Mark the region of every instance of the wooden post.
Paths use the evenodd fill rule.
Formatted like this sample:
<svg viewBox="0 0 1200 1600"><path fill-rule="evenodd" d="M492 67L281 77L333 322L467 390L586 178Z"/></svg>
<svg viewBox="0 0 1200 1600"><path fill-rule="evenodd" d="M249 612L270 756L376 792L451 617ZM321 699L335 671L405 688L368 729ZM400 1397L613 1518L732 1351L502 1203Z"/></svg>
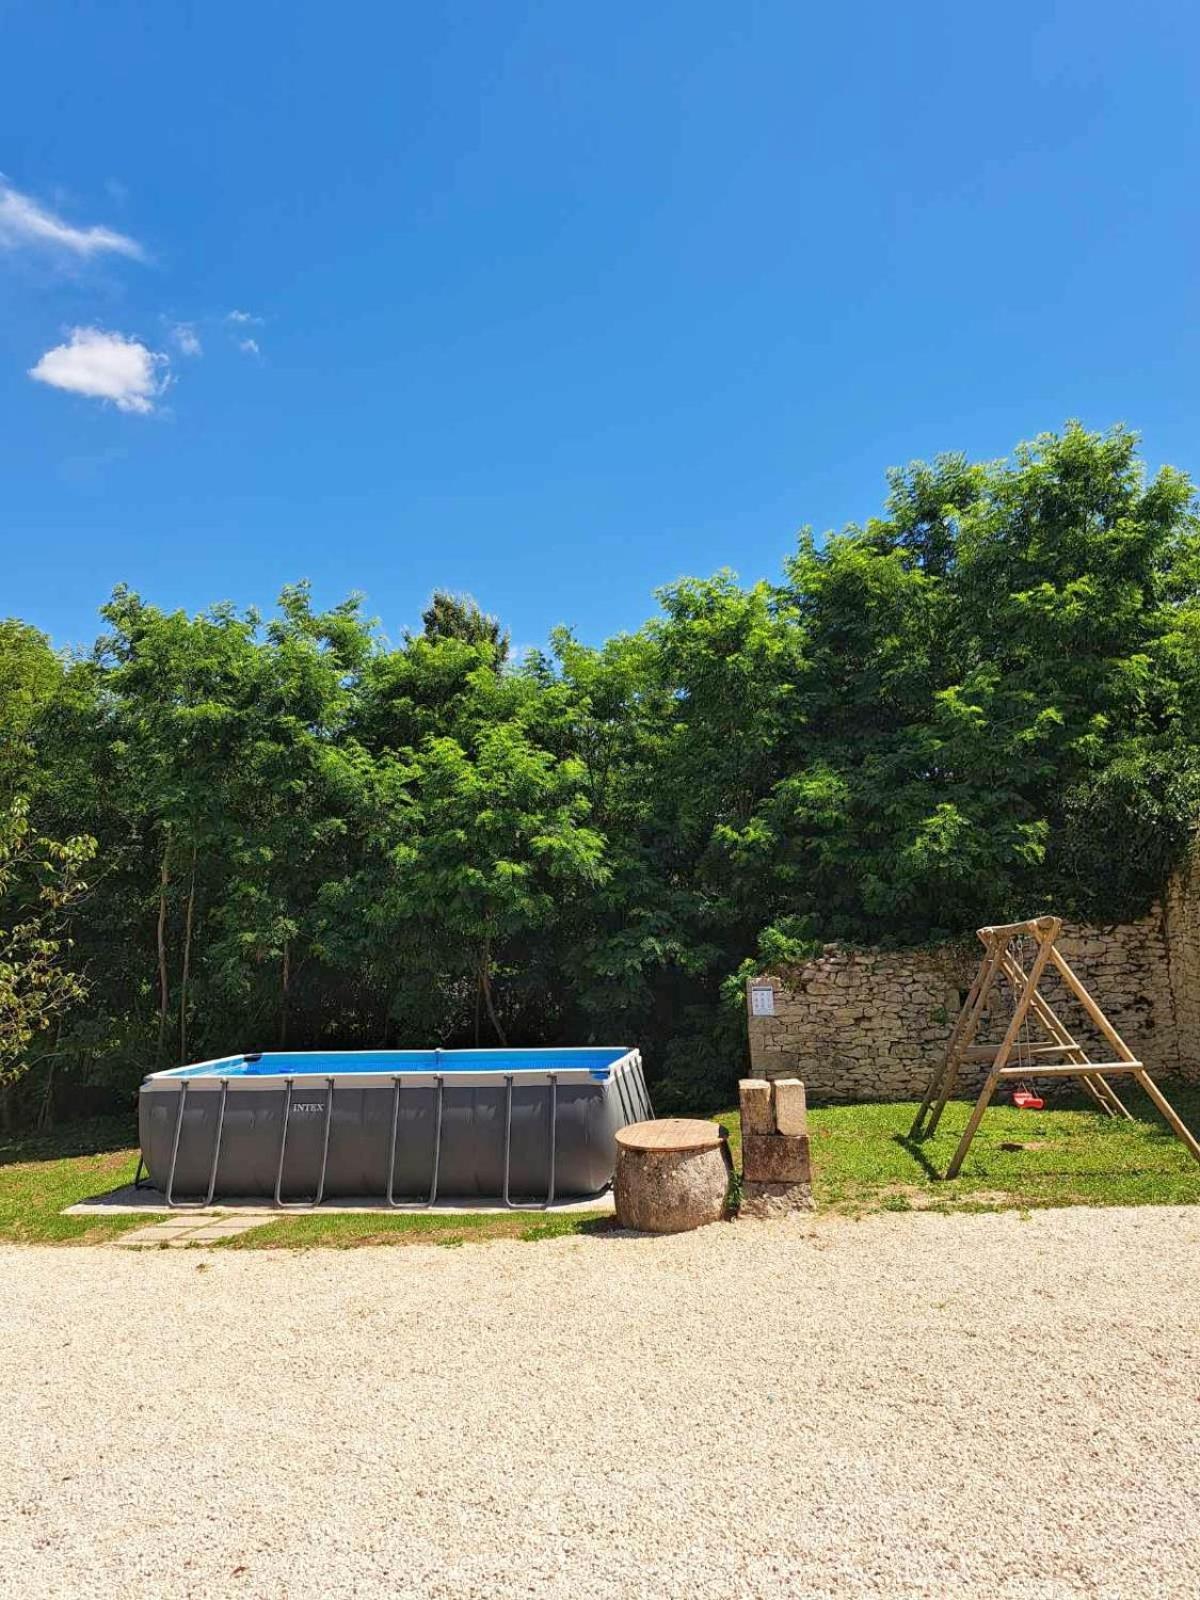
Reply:
<svg viewBox="0 0 1200 1600"><path fill-rule="evenodd" d="M1188 1129L1147 1072L1143 1069L1135 1074L1135 1079L1155 1105L1176 1134L1196 1159L1200 1162L1200 1145Z"/></svg>
<svg viewBox="0 0 1200 1600"><path fill-rule="evenodd" d="M1127 1060L1135 1059L1132 1052L1060 952L1056 948L1052 953L1053 960L1060 973L1099 1030L1113 1047L1120 1058Z"/></svg>

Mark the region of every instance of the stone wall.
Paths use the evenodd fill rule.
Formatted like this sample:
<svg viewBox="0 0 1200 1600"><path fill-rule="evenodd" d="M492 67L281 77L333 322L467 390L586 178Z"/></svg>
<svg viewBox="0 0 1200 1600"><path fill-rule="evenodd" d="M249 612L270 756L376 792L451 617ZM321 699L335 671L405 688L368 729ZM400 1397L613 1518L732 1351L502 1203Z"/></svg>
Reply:
<svg viewBox="0 0 1200 1600"><path fill-rule="evenodd" d="M1168 889L1163 908L1164 935L1168 953L1169 984L1172 997L1178 1067L1181 1075L1196 1080L1200 1079L1200 851L1196 852L1187 869L1176 875Z"/></svg>
<svg viewBox="0 0 1200 1600"><path fill-rule="evenodd" d="M854 1101L920 1097L943 1055L949 1032L973 979L982 945L902 950L848 950L830 945L814 960L783 975L752 979L747 988L751 1070L756 1077L801 1077L812 1099ZM1200 868L1194 863L1173 881L1162 903L1137 922L1104 927L1065 925L1058 947L1130 1047L1153 1072L1200 1081ZM1100 1043L1081 1010L1052 973L1041 990L1076 1035L1090 1047ZM1001 983L978 1035L980 1042L1000 1038L1011 1012L1011 993ZM751 989L768 985L773 991L774 1015L753 1015ZM983 1066L963 1068L958 1093L973 1093L982 1080ZM1033 1043L1042 1036L1031 1024Z"/></svg>

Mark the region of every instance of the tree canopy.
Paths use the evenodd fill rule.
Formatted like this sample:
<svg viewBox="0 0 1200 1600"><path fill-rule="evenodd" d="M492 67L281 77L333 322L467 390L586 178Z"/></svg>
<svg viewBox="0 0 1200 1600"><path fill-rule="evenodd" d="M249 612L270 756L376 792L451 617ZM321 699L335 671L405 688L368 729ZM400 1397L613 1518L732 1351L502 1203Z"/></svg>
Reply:
<svg viewBox="0 0 1200 1600"><path fill-rule="evenodd" d="M70 896L56 959L88 992L55 1026L60 1092L127 1092L155 1064L275 1044L356 1046L634 1041L644 1046L664 1104L695 1104L730 1087L741 1066L742 1017L720 997L739 971L800 959L820 941L911 942L958 936L979 923L1056 910L1107 921L1144 911L1188 846L1200 802L1200 533L1192 484L1171 468L1147 477L1133 434L1068 427L987 464L951 454L892 473L881 516L817 540L806 532L777 582L741 586L730 573L670 584L645 627L591 648L565 630L515 664L502 625L467 598L435 594L418 631L389 647L354 598L322 613L302 583L286 589L270 619L223 604L195 615L162 611L124 588L102 609L106 630L90 652L65 656L21 621L0 622L0 815L27 817L40 839L96 840L88 893ZM11 874L0 901L0 929L26 927L28 904ZM36 1066L39 1033L23 1045Z"/></svg>

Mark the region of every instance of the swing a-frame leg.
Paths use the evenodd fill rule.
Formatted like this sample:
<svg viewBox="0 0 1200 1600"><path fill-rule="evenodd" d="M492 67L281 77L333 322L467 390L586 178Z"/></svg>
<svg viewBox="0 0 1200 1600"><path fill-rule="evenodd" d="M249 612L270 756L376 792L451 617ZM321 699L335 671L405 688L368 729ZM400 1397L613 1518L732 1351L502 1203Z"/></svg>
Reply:
<svg viewBox="0 0 1200 1600"><path fill-rule="evenodd" d="M953 1029L944 1058L931 1079L912 1126L911 1139L933 1134L964 1062L987 1062L987 1074L945 1175L948 1180L958 1174L985 1113L1002 1081L1030 1076L1076 1078L1098 1107L1111 1117L1134 1119L1109 1080L1109 1075L1132 1075L1191 1154L1200 1162L1200 1145L1057 948L1062 922L1058 917L1043 917L1026 922L982 928L977 934L986 949L974 982ZM1113 1060L1093 1061L1038 988L1050 965L1109 1046ZM974 1040L999 976L1014 996L1012 1011L1003 1039L997 1044L977 1045ZM1013 944L1031 938L1037 951L1027 971ZM1049 1039L1035 1046L1030 1041L1031 1019Z"/></svg>
<svg viewBox="0 0 1200 1600"><path fill-rule="evenodd" d="M1051 1046L1043 1048L1048 1055L1060 1051L1066 1054L1069 1060L1083 1066L1089 1065L1086 1052L1077 1044L1051 1007L1038 992L1031 998L1030 1011L1055 1043ZM1080 1075L1079 1081L1087 1093L1110 1118L1119 1117L1131 1121L1135 1120L1110 1083L1104 1078L1085 1073ZM1010 952L1003 965L1004 974L1015 991L1019 983L1026 982L1026 974L1019 962Z"/></svg>
<svg viewBox="0 0 1200 1600"><path fill-rule="evenodd" d="M1010 1021L946 1174L947 1179L956 1176L987 1108L991 1101L1024 1023L1042 974L1050 958L1053 942L1061 927L1061 919L1045 918L1034 923L1031 930L1038 942L1039 947L1026 981L1019 991ZM992 964L993 977L1002 964L1012 935L1006 930L995 929L990 931L993 954L998 956Z"/></svg>
<svg viewBox="0 0 1200 1600"><path fill-rule="evenodd" d="M1002 952L989 947L954 1026L943 1063L930 1082L910 1130L910 1138L932 1135L938 1124L946 1103L953 1091L961 1062L970 1049L995 978Z"/></svg>

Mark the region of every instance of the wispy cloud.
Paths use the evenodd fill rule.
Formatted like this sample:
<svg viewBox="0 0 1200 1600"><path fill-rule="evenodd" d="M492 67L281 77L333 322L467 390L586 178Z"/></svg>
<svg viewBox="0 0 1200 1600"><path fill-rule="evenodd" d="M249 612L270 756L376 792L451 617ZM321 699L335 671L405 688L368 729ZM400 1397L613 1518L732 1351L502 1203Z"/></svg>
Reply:
<svg viewBox="0 0 1200 1600"><path fill-rule="evenodd" d="M261 357L261 351L258 342L253 338L246 338L238 341L238 347L243 353L257 357Z"/></svg>
<svg viewBox="0 0 1200 1600"><path fill-rule="evenodd" d="M202 343L194 323L179 322L173 324L170 329L170 336L182 354L191 357L199 357L203 352Z"/></svg>
<svg viewBox="0 0 1200 1600"><path fill-rule="evenodd" d="M169 382L167 356L152 351L137 339L91 327L77 327L71 330L69 342L55 347L45 353L28 374L33 379L59 389L106 401L127 412L149 415Z"/></svg>
<svg viewBox="0 0 1200 1600"><path fill-rule="evenodd" d="M135 240L106 226L98 225L78 227L65 221L46 206L19 191L0 174L0 245L10 248L39 247L62 251L84 258L106 253L118 254L137 260L145 260L145 252Z"/></svg>
<svg viewBox="0 0 1200 1600"><path fill-rule="evenodd" d="M241 325L254 325L259 326L263 325L264 319L260 316L241 310L230 310L226 315L226 322Z"/></svg>

